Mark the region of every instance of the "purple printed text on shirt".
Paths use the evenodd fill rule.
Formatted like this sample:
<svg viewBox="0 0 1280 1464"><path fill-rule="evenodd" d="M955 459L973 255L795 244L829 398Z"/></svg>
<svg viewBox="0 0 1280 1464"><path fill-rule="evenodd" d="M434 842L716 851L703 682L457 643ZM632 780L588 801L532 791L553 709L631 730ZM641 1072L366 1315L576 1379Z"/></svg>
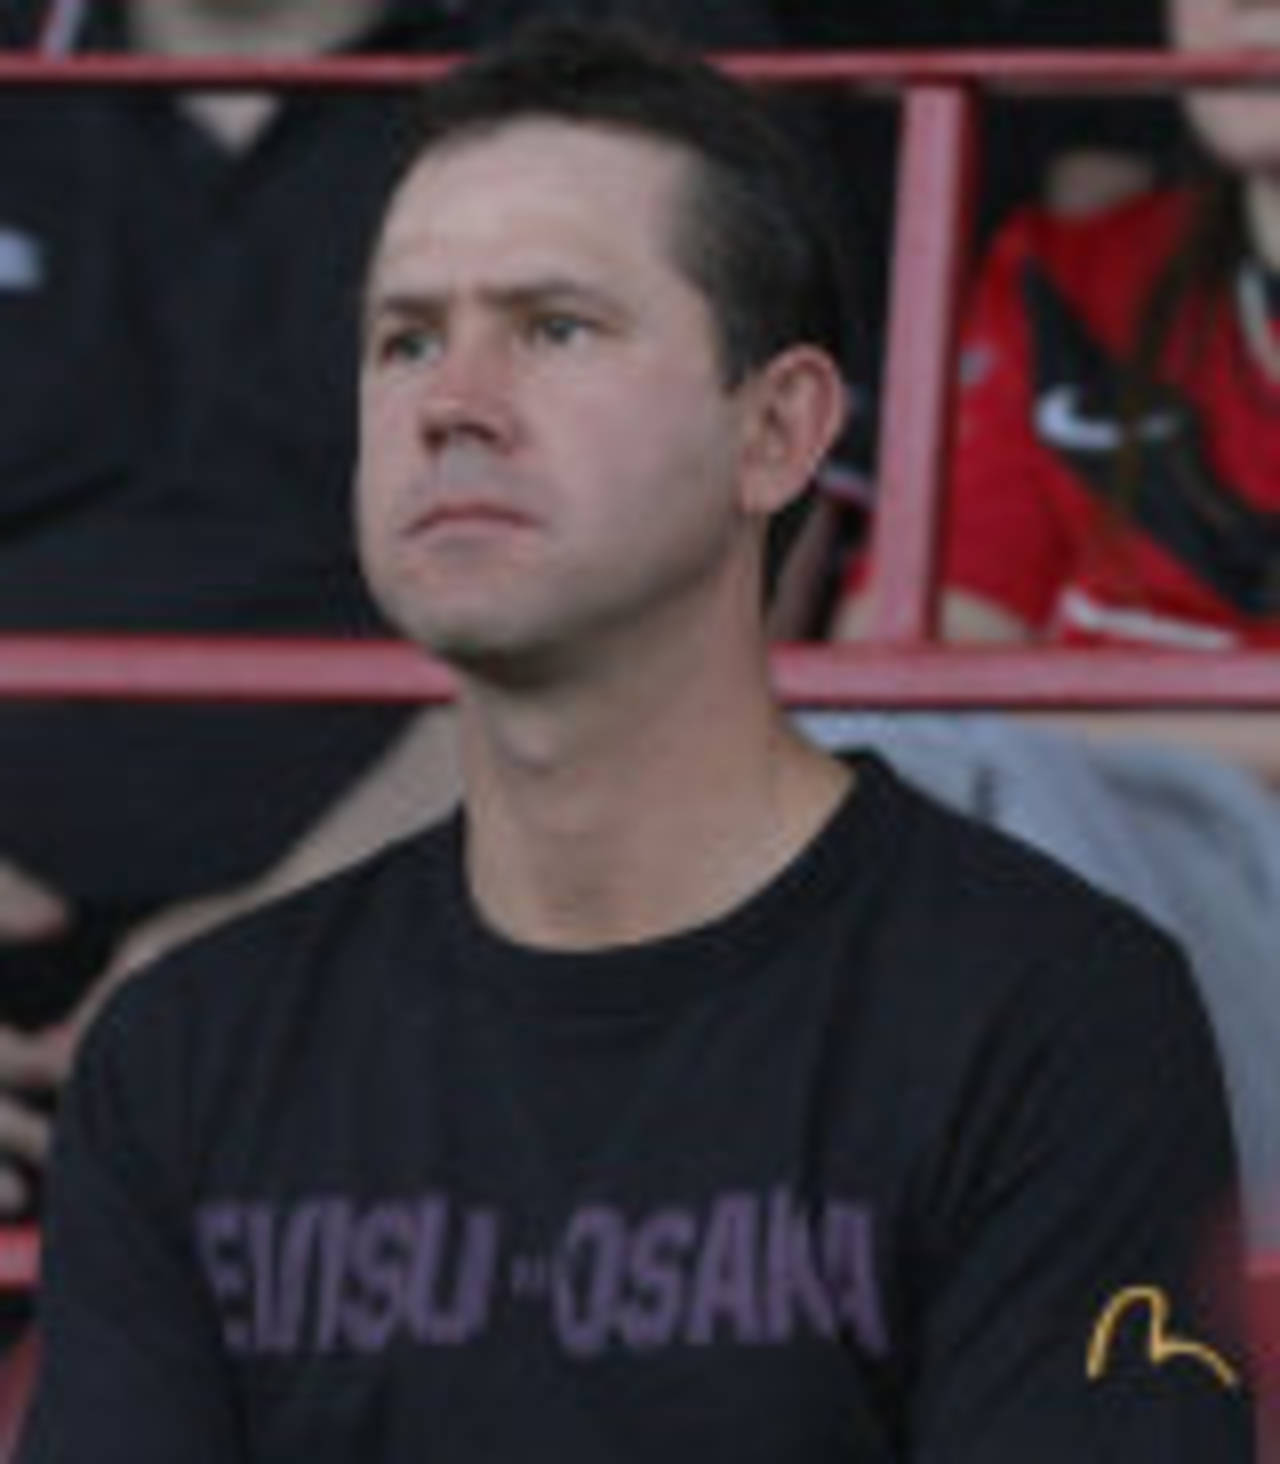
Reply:
<svg viewBox="0 0 1280 1464"><path fill-rule="evenodd" d="M516 1251L500 1213L434 1193L358 1206L343 1196L312 1197L289 1203L229 1200L202 1205L196 1215L196 1243L229 1350L238 1355L350 1352L374 1355L400 1339L427 1346L461 1346L486 1334L505 1304L543 1305L555 1339L567 1353L582 1358L683 1346L783 1344L802 1336L846 1340L873 1356L887 1353L888 1338L875 1275L874 1224L867 1205L830 1198L808 1210L782 1188L767 1193L725 1193L702 1206L666 1205L636 1214L608 1204L586 1205L571 1214L555 1243L542 1251Z"/></svg>

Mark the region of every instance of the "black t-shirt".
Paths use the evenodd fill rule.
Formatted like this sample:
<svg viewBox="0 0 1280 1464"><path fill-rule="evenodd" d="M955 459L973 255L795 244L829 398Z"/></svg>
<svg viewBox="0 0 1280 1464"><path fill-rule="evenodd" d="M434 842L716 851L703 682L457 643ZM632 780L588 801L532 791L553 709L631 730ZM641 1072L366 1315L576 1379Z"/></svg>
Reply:
<svg viewBox="0 0 1280 1464"><path fill-rule="evenodd" d="M1142 919L1010 841L938 809L863 759L855 790L816 839L766 888L722 919L651 943L579 955L526 949L487 929L467 897L461 818L199 943L120 992L90 1037L60 1121L42 1302L47 1358L23 1462L467 1461L515 1459L960 1464L1241 1463L1252 1456L1243 1353L1228 1316L1235 1254L1222 1236L1235 1185L1230 1141L1211 1039L1179 957Z"/></svg>

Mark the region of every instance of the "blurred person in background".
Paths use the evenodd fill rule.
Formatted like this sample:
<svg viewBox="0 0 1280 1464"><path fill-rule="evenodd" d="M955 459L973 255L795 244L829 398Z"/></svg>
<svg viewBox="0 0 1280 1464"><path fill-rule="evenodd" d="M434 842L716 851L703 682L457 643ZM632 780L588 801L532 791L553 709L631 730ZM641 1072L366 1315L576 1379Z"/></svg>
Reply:
<svg viewBox="0 0 1280 1464"><path fill-rule="evenodd" d="M1149 185L1170 167L1179 134L1177 105L1167 97L1148 95L1009 94L994 89L985 95L979 117L978 188L974 222L976 247L980 250L1015 209L1043 202L1056 212L1084 213ZM861 410L822 502L827 534L826 559L814 547L810 582L818 585L805 630L825 635L842 600L841 578L845 562L862 551L873 498L879 375L886 325L900 113L897 97L827 86L809 93L811 106L825 121L830 159L840 177L844 214L865 246L860 266L865 336L856 372ZM1029 0L979 0L963 6L932 0L905 5L876 0L832 4L817 0L777 5L779 26L789 47L847 48L916 53L925 50L1006 51L1144 48L1160 42L1160 0L1120 0L1108 6L1049 6Z"/></svg>
<svg viewBox="0 0 1280 1464"><path fill-rule="evenodd" d="M942 550L942 630L951 639L1012 643L1029 641L1211 649L1280 643L1280 213L1280 102L1251 90L1194 93L1186 106L1199 149L1198 170L1176 186L1144 191L1102 211L1073 217L1043 206L1016 215L996 237L977 279L960 355L956 434ZM1168 0L1169 41L1183 50L1227 50L1280 45L1280 8L1228 0ZM1095 724L1123 730L1162 730L1221 751L1272 779L1280 775L1280 744L1270 722L1238 716L1170 721L1115 717ZM860 570L856 570L837 633L858 634L861 626Z"/></svg>

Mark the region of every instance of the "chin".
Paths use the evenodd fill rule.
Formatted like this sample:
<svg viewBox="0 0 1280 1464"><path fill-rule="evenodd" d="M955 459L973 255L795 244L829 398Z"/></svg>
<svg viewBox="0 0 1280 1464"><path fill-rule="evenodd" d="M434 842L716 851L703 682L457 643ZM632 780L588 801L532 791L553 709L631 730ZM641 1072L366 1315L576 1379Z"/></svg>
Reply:
<svg viewBox="0 0 1280 1464"><path fill-rule="evenodd" d="M513 636L523 618L513 608L502 605L495 586L484 584L480 576L466 577L427 575L418 567L388 569L366 563L366 582L385 619L409 640L441 658L450 659L491 646L501 646Z"/></svg>
<svg viewBox="0 0 1280 1464"><path fill-rule="evenodd" d="M531 692L563 683L567 678L569 658L563 647L532 642L527 636L504 639L474 635L442 639L428 648L458 674L499 690Z"/></svg>
<svg viewBox="0 0 1280 1464"><path fill-rule="evenodd" d="M1234 172L1249 174L1280 174L1280 99L1259 98L1255 96L1197 97L1190 107L1196 133L1211 156L1222 166Z"/></svg>
<svg viewBox="0 0 1280 1464"><path fill-rule="evenodd" d="M437 605L425 610L421 605L391 604L383 600L384 611L403 634L426 651L460 670L484 671L491 667L514 665L523 660L539 658L541 639L533 635L527 618L515 615L498 615L493 603L471 609L446 611Z"/></svg>

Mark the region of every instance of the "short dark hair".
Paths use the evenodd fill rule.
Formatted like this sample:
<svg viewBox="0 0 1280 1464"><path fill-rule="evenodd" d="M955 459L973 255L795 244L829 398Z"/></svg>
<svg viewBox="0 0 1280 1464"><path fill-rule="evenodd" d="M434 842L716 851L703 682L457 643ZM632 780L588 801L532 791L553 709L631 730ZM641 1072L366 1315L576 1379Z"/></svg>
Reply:
<svg viewBox="0 0 1280 1464"><path fill-rule="evenodd" d="M705 298L711 309L723 379L731 389L787 346L802 342L817 345L841 361L846 340L846 290L841 259L818 189L804 160L753 93L698 57L628 24L544 22L522 28L501 45L483 52L427 88L402 177L426 154L536 117L607 127L670 144L686 152L692 165L687 193L674 224L673 261ZM776 516L769 533L770 580L802 516L803 510Z"/></svg>

